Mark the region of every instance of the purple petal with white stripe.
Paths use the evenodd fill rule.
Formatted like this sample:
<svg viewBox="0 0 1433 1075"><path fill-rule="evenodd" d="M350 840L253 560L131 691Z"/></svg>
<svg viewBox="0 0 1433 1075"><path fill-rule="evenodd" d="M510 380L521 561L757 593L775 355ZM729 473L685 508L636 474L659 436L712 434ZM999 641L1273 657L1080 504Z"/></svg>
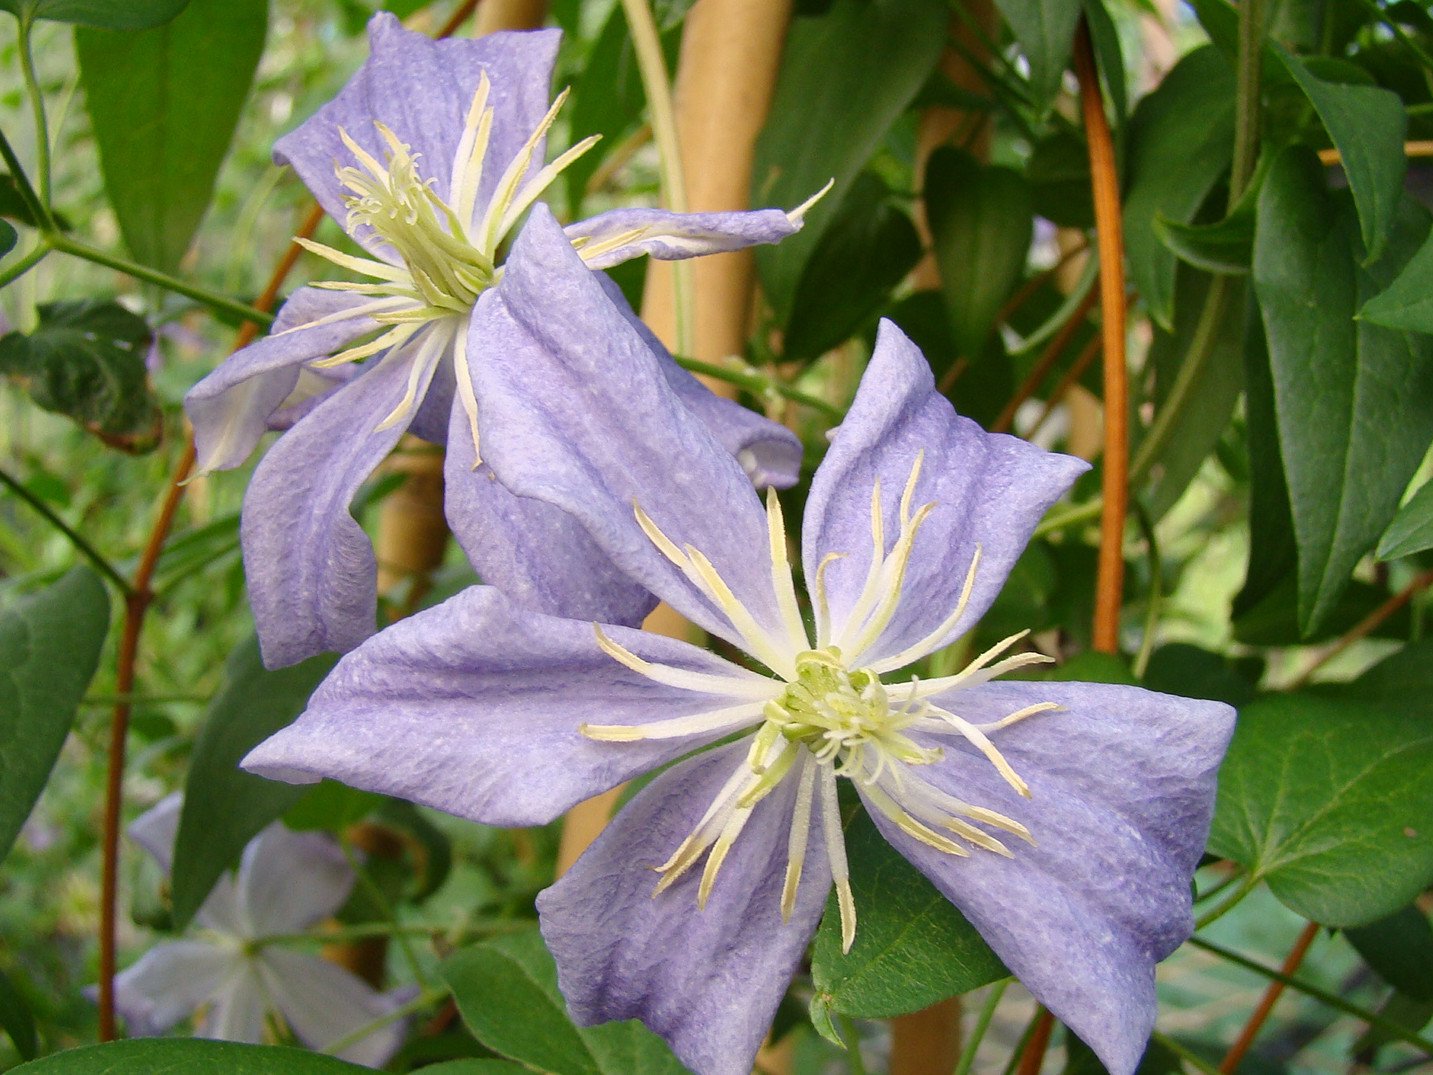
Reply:
<svg viewBox="0 0 1433 1075"><path fill-rule="evenodd" d="M615 246L584 259L592 269L605 269L646 254L660 260L678 260L742 249L755 245L776 243L800 231L801 221L783 210L771 208L747 211L680 213L651 208L619 208L567 225L566 236L577 243L579 250L617 241Z"/></svg>

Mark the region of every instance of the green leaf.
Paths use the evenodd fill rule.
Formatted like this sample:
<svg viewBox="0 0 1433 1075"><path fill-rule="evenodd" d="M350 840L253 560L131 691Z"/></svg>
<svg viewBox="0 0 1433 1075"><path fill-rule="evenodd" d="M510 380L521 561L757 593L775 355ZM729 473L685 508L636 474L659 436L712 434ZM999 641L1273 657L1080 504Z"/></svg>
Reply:
<svg viewBox="0 0 1433 1075"><path fill-rule="evenodd" d="M1433 929L1426 914L1415 905L1409 905L1386 917L1361 927L1352 928L1346 931L1347 938L1373 970L1390 985L1401 993L1416 1000L1433 1001Z"/></svg>
<svg viewBox="0 0 1433 1075"><path fill-rule="evenodd" d="M1047 105L1059 88L1072 51L1074 31L1081 9L1080 0L995 0L996 7L1008 23L1029 63L1031 89L1036 102L1042 107Z"/></svg>
<svg viewBox="0 0 1433 1075"><path fill-rule="evenodd" d="M1181 266L1176 283L1173 332L1154 326L1150 357L1156 377L1156 408L1166 408L1170 389L1193 350L1208 347L1208 353L1184 405L1173 413L1173 428L1151 466L1145 506L1152 520L1159 520L1175 505L1225 432L1244 387L1244 353L1248 287L1243 280L1213 280L1208 276ZM1208 309L1213 288L1218 289L1214 311Z"/></svg>
<svg viewBox="0 0 1433 1075"><path fill-rule="evenodd" d="M802 271L858 173L863 169L887 132L923 86L942 54L950 11L942 0L836 0L824 14L792 19L771 111L755 148L752 205L795 208L834 179L834 188L807 214L802 231L779 244L757 248L756 259L764 293L781 323L789 318Z"/></svg>
<svg viewBox="0 0 1433 1075"><path fill-rule="evenodd" d="M1156 217L1154 229L1161 242L1181 260L1197 268L1216 274L1242 275L1249 273L1252 254L1254 220L1252 212L1247 218L1229 217L1211 224L1184 224L1170 220L1162 215Z"/></svg>
<svg viewBox="0 0 1433 1075"><path fill-rule="evenodd" d="M1376 553L1378 560L1391 560L1433 548L1433 480L1425 483L1399 510L1379 541Z"/></svg>
<svg viewBox="0 0 1433 1075"><path fill-rule="evenodd" d="M1186 643L1172 643L1159 647L1151 656L1143 683L1149 689L1188 697L1222 701L1235 706L1241 706L1253 700L1264 662L1258 658L1233 658Z"/></svg>
<svg viewBox="0 0 1433 1075"><path fill-rule="evenodd" d="M1006 976L1007 970L967 920L932 884L883 839L867 816L861 813L847 828L846 845L858 922L856 936L850 952L842 955L839 915L834 892L815 938L811 967L818 1004L850 1016L873 1018L908 1013Z"/></svg>
<svg viewBox="0 0 1433 1075"><path fill-rule="evenodd" d="M148 1038L93 1045L56 1053L11 1069L12 1075L277 1075L355 1075L373 1070L303 1049L184 1038Z"/></svg>
<svg viewBox="0 0 1433 1075"><path fill-rule="evenodd" d="M0 612L0 861L5 857L46 784L85 691L96 670L109 622L109 597L98 575L87 567L73 569L49 588L14 602Z"/></svg>
<svg viewBox="0 0 1433 1075"><path fill-rule="evenodd" d="M185 798L176 840L172 876L173 918L178 929L189 922L221 875L236 864L247 842L306 795L308 788L265 779L238 769L238 762L257 744L293 721L333 664L333 657L323 656L275 671L263 667L256 638L250 637L227 660L223 685L210 705L196 741L185 786Z"/></svg>
<svg viewBox="0 0 1433 1075"><path fill-rule="evenodd" d="M0 219L0 257L14 248L18 238L17 234L13 226L6 221Z"/></svg>
<svg viewBox="0 0 1433 1075"><path fill-rule="evenodd" d="M177 268L211 200L218 171L226 155L263 48L267 21L268 0L192 0L185 11L169 24L137 34L100 29L76 30L75 43L87 105L100 154L101 173L126 244L137 260L168 272Z"/></svg>
<svg viewBox="0 0 1433 1075"><path fill-rule="evenodd" d="M33 1016L23 997L9 977L0 971L0 1027L9 1035L16 1051L23 1060L33 1059L37 1050L37 1040Z"/></svg>
<svg viewBox="0 0 1433 1075"><path fill-rule="evenodd" d="M933 248L940 270L942 289L958 354L973 358L980 352L1001 308L1022 277L1033 228L1031 192L1023 176L1009 168L983 165L961 150L945 146L932 153L925 172L924 189Z"/></svg>
<svg viewBox="0 0 1433 1075"><path fill-rule="evenodd" d="M463 1058L429 1065L425 1064L420 1069L424 1075L530 1075L531 1069L525 1066L512 1061L489 1058Z"/></svg>
<svg viewBox="0 0 1433 1075"><path fill-rule="evenodd" d="M1242 710L1220 777L1209 851L1243 864L1252 879L1266 881L1272 893L1295 912L1321 924L1338 927L1365 925L1400 909L1433 881L1433 822L1428 809L1428 788L1433 785L1433 725L1421 714L1365 702L1351 688L1347 697L1279 695L1258 700Z"/></svg>
<svg viewBox="0 0 1433 1075"><path fill-rule="evenodd" d="M144 320L113 301L81 300L43 304L38 307L39 325L29 337L17 331L0 338L0 373L22 385L39 407L69 416L107 444L127 452L140 453L154 449L162 433L162 412L149 387L145 359L150 333Z"/></svg>
<svg viewBox="0 0 1433 1075"><path fill-rule="evenodd" d="M22 20L41 19L116 30L138 30L159 26L175 18L188 4L190 0L0 0L0 9L9 12Z"/></svg>
<svg viewBox="0 0 1433 1075"><path fill-rule="evenodd" d="M454 953L442 966L442 974L452 990L462 1016L477 1039L492 1050L530 1066L559 1075L678 1075L687 1071L661 1039L636 1021L613 1022L585 1029L572 1024L557 985L556 968L536 928L504 936Z"/></svg>
<svg viewBox="0 0 1433 1075"><path fill-rule="evenodd" d="M1260 193L1252 275L1269 347L1276 422L1298 552L1298 605L1301 630L1310 634L1334 608L1356 562L1370 550L1388 524L1433 435L1433 339L1396 332L1352 319L1358 302L1395 276L1427 233L1427 213L1404 202L1383 258L1367 269L1359 267L1361 248L1347 200L1328 193L1317 158L1308 149L1293 147L1279 154Z"/></svg>
<svg viewBox="0 0 1433 1075"><path fill-rule="evenodd" d="M1151 317L1168 331L1173 326L1177 259L1155 230L1158 219L1188 224L1229 167L1232 154L1234 115L1234 76L1226 57L1210 45L1190 52L1174 67L1156 89L1141 100L1130 119L1128 139L1128 180L1122 215L1131 282L1147 303Z"/></svg>
<svg viewBox="0 0 1433 1075"><path fill-rule="evenodd" d="M1433 334L1433 235L1424 244L1394 280L1383 290L1364 303L1357 316L1363 320L1389 328L1424 333Z"/></svg>
<svg viewBox="0 0 1433 1075"><path fill-rule="evenodd" d="M1381 255L1399 205L1407 165L1403 147L1408 123L1401 100L1395 93L1379 87L1328 81L1315 75L1308 66L1276 42L1270 44L1317 112L1340 155L1358 213L1366 260L1371 263Z"/></svg>
<svg viewBox="0 0 1433 1075"><path fill-rule="evenodd" d="M868 174L861 174L850 189L803 270L784 335L784 356L789 359L813 359L838 345L865 326L888 304L892 290L904 280L922 255L922 243L908 216L894 205L883 182Z"/></svg>
<svg viewBox="0 0 1433 1075"><path fill-rule="evenodd" d="M1034 212L1059 226L1084 229L1093 228L1094 222L1090 171L1086 148L1082 139L1071 130L1058 128L1047 133L1034 147L1026 169L1026 178L1030 185Z"/></svg>

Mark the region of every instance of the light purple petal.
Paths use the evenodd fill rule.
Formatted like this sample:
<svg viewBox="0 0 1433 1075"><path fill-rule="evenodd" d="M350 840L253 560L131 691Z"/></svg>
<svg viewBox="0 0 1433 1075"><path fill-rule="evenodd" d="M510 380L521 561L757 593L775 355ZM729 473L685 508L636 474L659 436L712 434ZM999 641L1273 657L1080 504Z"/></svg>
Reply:
<svg viewBox="0 0 1433 1075"><path fill-rule="evenodd" d="M261 972L273 1003L297 1037L312 1049L323 1050L393 1011L397 1005L394 999L377 991L352 972L320 958L270 946L260 957ZM380 1068L395 1054L406 1036L406 1023L400 1019L384 1025L335 1054L352 1063Z"/></svg>
<svg viewBox="0 0 1433 1075"><path fill-rule="evenodd" d="M574 1019L581 1025L635 1017L666 1039L682 1062L702 1073L748 1072L824 908L831 881L821 831L819 803L814 807L810 839L792 918L783 923L780 908L797 780L788 779L756 807L719 873L705 909L697 909L696 896L702 872L700 864L655 898L656 868L689 836L723 783L744 760L749 743L739 741L688 760L657 777L626 806L566 875L537 898L542 934L557 963L559 982Z"/></svg>
<svg viewBox="0 0 1433 1075"><path fill-rule="evenodd" d="M1029 828L1037 846L1000 834L1014 854L1012 860L977 850L968 858L953 858L905 836L877 810L868 811L884 835L967 916L1003 961L1046 1006L1093 1048L1114 1075L1131 1075L1144 1049L1155 1018L1154 967L1192 932L1190 878L1204 848L1212 813L1217 768L1232 729L1233 710L1221 703L1188 700L1125 686L1046 682L1001 682L939 696L934 701L972 722L989 723L1035 702L1053 701L1065 710L1039 714L991 735L996 745L1032 789L1029 801L1015 794L988 763L957 737L940 736L946 760L915 773L963 801L1004 813Z"/></svg>
<svg viewBox="0 0 1433 1075"><path fill-rule="evenodd" d="M736 458L756 487L788 488L798 482L803 453L801 442L791 430L754 412L735 401L716 394L673 360L659 363L668 384L690 411L702 421L727 451ZM666 349L630 306L620 289L606 274L597 274L605 293L634 329L660 357L667 355Z"/></svg>
<svg viewBox="0 0 1433 1075"><path fill-rule="evenodd" d="M196 1026L197 1037L240 1042L263 1043L265 1036L265 1015L272 1005L256 963L249 959L241 959L216 994L211 1005L204 1013Z"/></svg>
<svg viewBox="0 0 1433 1075"><path fill-rule="evenodd" d="M377 429L403 398L410 368L405 351L393 351L334 393L277 441L256 469L243 503L241 541L253 612L264 661L270 667L286 666L323 651L351 649L374 631L376 612L376 561L370 541L347 510L358 489L397 442L407 424L401 422L383 431Z"/></svg>
<svg viewBox="0 0 1433 1075"><path fill-rule="evenodd" d="M136 818L126 830L129 837L152 857L166 876L171 872L173 852L183 805L183 793L173 792Z"/></svg>
<svg viewBox="0 0 1433 1075"><path fill-rule="evenodd" d="M244 850L237 878L237 890L253 938L299 932L334 913L345 903L355 881L354 872L334 839L316 832L293 832L279 822L266 827Z"/></svg>
<svg viewBox="0 0 1433 1075"><path fill-rule="evenodd" d="M461 406L452 408L452 423L444 466L445 480L444 507L451 530L484 582L501 590L518 605L544 613L576 619L637 626L653 608L657 598L621 571L590 537L577 519L545 501L516 496L499 482L488 465L473 469L473 444L466 414Z"/></svg>
<svg viewBox="0 0 1433 1075"><path fill-rule="evenodd" d="M779 209L716 212L680 213L650 208L620 208L569 225L565 231L570 240L586 239L584 246L616 241L628 233L638 232L629 240L588 259L590 268L604 269L646 254L660 260L676 260L742 249L753 245L776 243L800 231L801 222Z"/></svg>
<svg viewBox="0 0 1433 1075"><path fill-rule="evenodd" d="M873 483L880 481L887 552L900 533L900 501L918 455L924 453L911 509L933 500L937 504L915 542L897 611L875 645L858 656L863 663L896 654L934 632L955 609L977 547L981 561L964 615L925 650L932 651L968 630L988 608L1045 511L1089 465L1072 457L1049 453L1015 437L987 433L975 423L956 414L949 402L936 392L929 365L914 344L890 321L882 321L873 355L853 403L813 481L803 526L803 558L808 581L814 578L822 559L831 552L845 555L828 566L825 579L833 623L844 624L861 591L872 555L871 502Z"/></svg>
<svg viewBox="0 0 1433 1075"><path fill-rule="evenodd" d="M448 601L391 626L339 662L296 723L257 746L241 764L251 772L297 783L327 776L363 789L398 796L487 824L517 826L546 823L576 803L729 733L731 727L682 738L617 744L592 740L580 734L579 724L630 725L718 710L744 699L660 685L618 663L597 646L593 625L524 611L490 587L473 587ZM687 643L614 626L607 635L644 659L760 684L760 678Z"/></svg>
<svg viewBox="0 0 1433 1075"><path fill-rule="evenodd" d="M125 1018L131 1036L155 1036L163 1033L207 1002L229 977L240 958L237 952L199 940L181 940L161 944L150 950L136 964L114 977L115 1008Z"/></svg>
<svg viewBox="0 0 1433 1075"><path fill-rule="evenodd" d="M385 161L387 147L373 125L381 121L420 156L419 169L424 178L433 180L435 192L446 201L455 154L483 70L492 82L489 100L495 115L476 206L480 215L503 172L547 110L552 68L560 36L557 30L491 34L479 39L457 37L439 42L423 34L405 30L393 15L379 12L369 23L370 57L336 96L301 126L275 143L275 160L292 165L329 214L342 223L347 215L342 191L334 168L355 163L339 134L340 128L379 161ZM541 145L527 174L543 165ZM357 236L367 246L372 238Z"/></svg>
<svg viewBox="0 0 1433 1075"><path fill-rule="evenodd" d="M268 427L268 421L298 385L302 364L334 353L348 343L377 328L377 323L361 315L306 328L311 322L364 305L366 297L312 288L303 288L293 294L280 311L270 334L233 354L186 393L185 411L194 427L198 473L236 467L246 459Z"/></svg>
<svg viewBox="0 0 1433 1075"><path fill-rule="evenodd" d="M539 204L515 244L503 281L486 299L481 315L483 360L472 364L481 420L482 454L504 484L518 494L544 500L576 516L616 564L694 622L734 642L740 638L723 614L662 554L637 524L633 506L636 501L679 548L688 542L705 554L759 624L775 632L780 622L772 586L764 512L747 476L714 436L667 385L660 355L652 351L573 251L549 212Z"/></svg>

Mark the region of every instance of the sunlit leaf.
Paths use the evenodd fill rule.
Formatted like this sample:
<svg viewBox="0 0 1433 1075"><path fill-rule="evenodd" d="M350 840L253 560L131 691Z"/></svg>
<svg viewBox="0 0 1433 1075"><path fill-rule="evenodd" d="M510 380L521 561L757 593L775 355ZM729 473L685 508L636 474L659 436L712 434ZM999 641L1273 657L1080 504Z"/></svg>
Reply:
<svg viewBox="0 0 1433 1075"><path fill-rule="evenodd" d="M1327 926L1357 926L1373 922L1403 907L1433 881L1433 826L1429 819L1427 789L1433 785L1433 726L1422 714L1362 701L1351 691L1342 696L1276 695L1254 702L1241 711L1231 746L1221 769L1210 851L1238 862L1295 912Z"/></svg>
<svg viewBox="0 0 1433 1075"><path fill-rule="evenodd" d="M1043 106L1048 103L1058 89L1072 52L1075 27L1081 10L1080 0L995 0L997 8L1008 23L1029 63L1031 88L1037 103Z"/></svg>
<svg viewBox="0 0 1433 1075"><path fill-rule="evenodd" d="M82 85L100 155L101 172L126 244L137 260L169 272L176 269L211 201L217 173L226 155L263 48L267 22L268 0L193 0L184 12L166 25L137 34L100 29L80 29L74 34Z"/></svg>
<svg viewBox="0 0 1433 1075"><path fill-rule="evenodd" d="M812 975L817 993L813 1004L848 1015L874 1018L908 1013L1005 976L1009 972L968 921L929 881L887 843L863 813L847 829L846 844L853 894L861 917L851 952L842 955L839 914L833 892L816 937L812 960Z"/></svg>
<svg viewBox="0 0 1433 1075"><path fill-rule="evenodd" d="M98 574L83 567L74 569L49 588L10 603L0 613L0 861L5 857L44 787L70 729L77 708L96 669L108 628L110 601Z"/></svg>
<svg viewBox="0 0 1433 1075"><path fill-rule="evenodd" d="M139 30L159 26L173 19L186 7L190 0L0 0L0 10L7 11L22 19L42 19L116 30Z"/></svg>
<svg viewBox="0 0 1433 1075"><path fill-rule="evenodd" d="M556 968L536 928L510 934L457 952L443 964L442 971L464 1019L478 1040L494 1051L540 1070L576 1075L678 1075L687 1071L661 1039L636 1021L613 1022L581 1029L572 1023L557 985Z"/></svg>

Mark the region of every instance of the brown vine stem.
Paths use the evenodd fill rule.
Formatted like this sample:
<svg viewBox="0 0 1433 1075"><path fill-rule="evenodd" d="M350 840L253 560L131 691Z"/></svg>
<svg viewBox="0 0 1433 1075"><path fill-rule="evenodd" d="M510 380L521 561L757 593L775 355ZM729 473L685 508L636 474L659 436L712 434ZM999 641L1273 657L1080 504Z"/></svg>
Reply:
<svg viewBox="0 0 1433 1075"><path fill-rule="evenodd" d="M1039 1075L1047 1051L1054 1026L1054 1018L1048 1010L1041 1008L1030 1035L1021 1054L1020 1060L1014 1075Z"/></svg>
<svg viewBox="0 0 1433 1075"><path fill-rule="evenodd" d="M1118 631L1123 582L1123 536L1128 504L1128 376L1126 356L1126 319L1121 206L1112 135L1105 112L1094 53L1087 25L1083 17L1076 31L1074 55L1090 161L1100 268L1101 331L1104 344L1104 436L1101 528L1093 635L1093 649L1112 654L1118 652Z"/></svg>
<svg viewBox="0 0 1433 1075"><path fill-rule="evenodd" d="M1238 1067L1286 987L1286 982L1277 980L1270 983L1255 1010L1234 1044L1224 1058L1218 1069L1223 1075L1231 1075ZM1280 969L1283 976L1292 976L1301 964L1320 927L1317 923L1309 922L1299 935Z"/></svg>
<svg viewBox="0 0 1433 1075"><path fill-rule="evenodd" d="M1337 640L1319 653L1303 671L1290 683L1289 690L1296 690L1306 685L1317 670L1356 642L1368 636L1396 612L1407 604L1419 593L1433 584L1433 570L1428 570L1418 575L1398 593L1393 595Z"/></svg>
<svg viewBox="0 0 1433 1075"><path fill-rule="evenodd" d="M1019 407L1034 394L1053 368L1062 354L1082 325L1093 307L1100 298L1100 290L1092 289L1078 305L1069 318L1046 346L1036 363L992 425L991 432L1007 432L1011 427Z"/></svg>
<svg viewBox="0 0 1433 1075"><path fill-rule="evenodd" d="M195 444L191 433L175 470L150 532L125 600L124 623L117 656L116 702L112 710L102 836L102 876L100 910L99 1039L108 1042L116 1038L114 983L116 964L117 883L120 816L122 807L125 757L140 637L146 613L155 597L151 587L154 571L185 491L185 482L195 460ZM282 285L304 251L293 241L279 259L261 295L254 301L254 308L266 312L273 308ZM457 8L436 36L447 37L471 15L480 0L467 0ZM325 213L316 203L310 207L296 232L296 238L307 238L315 232ZM232 352L246 346L257 334L258 324L246 321L237 333Z"/></svg>

